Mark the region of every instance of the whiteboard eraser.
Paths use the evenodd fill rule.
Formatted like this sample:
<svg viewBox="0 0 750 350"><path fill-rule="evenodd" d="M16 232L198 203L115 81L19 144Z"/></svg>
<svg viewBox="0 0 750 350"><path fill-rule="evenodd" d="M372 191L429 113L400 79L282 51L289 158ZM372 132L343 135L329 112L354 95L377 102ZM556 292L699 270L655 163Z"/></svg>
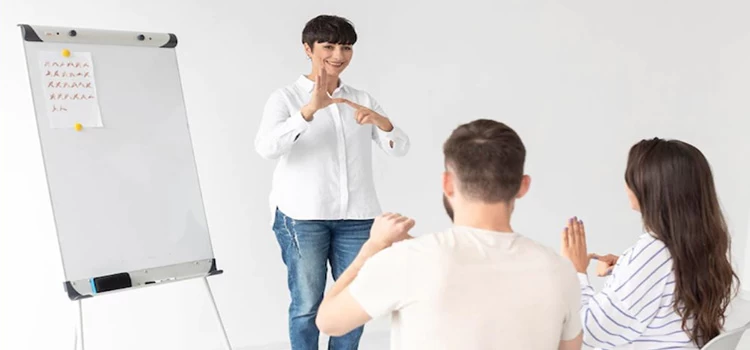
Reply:
<svg viewBox="0 0 750 350"><path fill-rule="evenodd" d="M92 283L96 293L100 293L114 290L128 288L132 287L132 282L129 273L119 273L117 274L93 278Z"/></svg>

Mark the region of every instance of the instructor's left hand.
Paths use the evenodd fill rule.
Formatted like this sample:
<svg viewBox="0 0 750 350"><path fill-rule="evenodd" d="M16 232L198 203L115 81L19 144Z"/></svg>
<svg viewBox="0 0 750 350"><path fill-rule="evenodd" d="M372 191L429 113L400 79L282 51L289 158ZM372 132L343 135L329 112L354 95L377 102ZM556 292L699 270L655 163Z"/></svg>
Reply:
<svg viewBox="0 0 750 350"><path fill-rule="evenodd" d="M351 107L351 108L355 109L355 119L358 124L362 125L367 124L371 124L386 132L390 132L393 128L393 126L390 122L389 119L366 107L360 105L346 99L341 98L337 98L333 100L336 103L344 103Z"/></svg>

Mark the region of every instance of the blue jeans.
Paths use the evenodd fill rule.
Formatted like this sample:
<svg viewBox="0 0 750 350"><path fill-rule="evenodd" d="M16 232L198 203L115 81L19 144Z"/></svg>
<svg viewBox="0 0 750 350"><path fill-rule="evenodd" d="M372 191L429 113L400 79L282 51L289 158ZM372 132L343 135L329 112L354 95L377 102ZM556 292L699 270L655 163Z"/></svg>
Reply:
<svg viewBox="0 0 750 350"><path fill-rule="evenodd" d="M292 350L303 350L318 349L319 331L315 323L316 314L324 295L327 276L327 263L330 263L334 281L338 278L356 257L369 235L373 220L295 220L287 216L277 209L273 227L278 242L280 246L283 260L288 272L288 287L291 294L291 303L289 307L289 333ZM364 327L360 327L343 336L330 338L328 349L337 350L357 350Z"/></svg>

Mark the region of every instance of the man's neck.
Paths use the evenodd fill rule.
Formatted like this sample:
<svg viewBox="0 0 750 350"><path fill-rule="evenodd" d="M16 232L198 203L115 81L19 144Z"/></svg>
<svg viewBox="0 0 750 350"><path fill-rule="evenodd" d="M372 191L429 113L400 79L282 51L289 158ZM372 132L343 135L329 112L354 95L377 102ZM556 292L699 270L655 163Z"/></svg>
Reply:
<svg viewBox="0 0 750 350"><path fill-rule="evenodd" d="M454 207L454 225L474 228L491 231L507 233L512 233L513 230L510 224L510 216L511 210L508 205L504 204L480 204L468 205L458 210Z"/></svg>

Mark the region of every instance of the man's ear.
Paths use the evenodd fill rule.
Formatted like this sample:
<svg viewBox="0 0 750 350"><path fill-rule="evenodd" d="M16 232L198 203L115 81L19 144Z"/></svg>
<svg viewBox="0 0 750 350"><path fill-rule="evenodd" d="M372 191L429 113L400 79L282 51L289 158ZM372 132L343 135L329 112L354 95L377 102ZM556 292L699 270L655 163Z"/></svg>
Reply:
<svg viewBox="0 0 750 350"><path fill-rule="evenodd" d="M528 175L524 175L522 178L521 184L518 192L514 198L519 199L526 195L526 194L529 190L531 182L531 177Z"/></svg>
<svg viewBox="0 0 750 350"><path fill-rule="evenodd" d="M303 43L304 50L309 59L310 57L311 59L313 48L308 45L308 43Z"/></svg>
<svg viewBox="0 0 750 350"><path fill-rule="evenodd" d="M443 191L446 196L451 197L454 195L455 189L455 183L454 174L453 174L447 170L443 172L442 180L443 184Z"/></svg>

